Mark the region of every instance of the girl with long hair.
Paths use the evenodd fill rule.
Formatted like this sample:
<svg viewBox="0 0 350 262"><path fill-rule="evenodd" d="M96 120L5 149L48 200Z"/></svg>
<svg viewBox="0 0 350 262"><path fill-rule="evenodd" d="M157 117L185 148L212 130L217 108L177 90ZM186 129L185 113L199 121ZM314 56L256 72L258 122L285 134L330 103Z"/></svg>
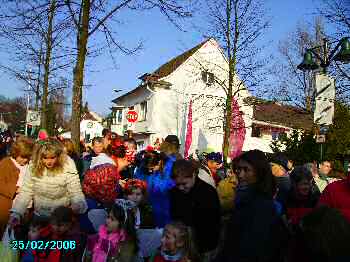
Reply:
<svg viewBox="0 0 350 262"><path fill-rule="evenodd" d="M36 143L34 151L33 157L26 172L22 186L11 210L10 224L14 225L18 223L20 218L22 218L26 211L29 203L33 201L35 213L40 216L49 217L55 208L61 206L70 206L75 213L84 213L87 208L84 195L83 195L78 174L74 162L65 152L62 144L56 139L49 138Z"/></svg>

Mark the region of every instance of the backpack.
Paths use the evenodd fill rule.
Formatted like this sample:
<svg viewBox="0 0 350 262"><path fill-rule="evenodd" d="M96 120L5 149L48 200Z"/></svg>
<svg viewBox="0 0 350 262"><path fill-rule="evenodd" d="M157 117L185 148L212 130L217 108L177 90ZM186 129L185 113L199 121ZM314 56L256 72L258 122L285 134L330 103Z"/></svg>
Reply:
<svg viewBox="0 0 350 262"><path fill-rule="evenodd" d="M120 176L116 166L109 164L103 164L95 167L87 171L84 176L83 184L82 188L84 193L86 197L94 199L102 203L106 203L113 202L117 198L119 189L120 189L119 182Z"/></svg>

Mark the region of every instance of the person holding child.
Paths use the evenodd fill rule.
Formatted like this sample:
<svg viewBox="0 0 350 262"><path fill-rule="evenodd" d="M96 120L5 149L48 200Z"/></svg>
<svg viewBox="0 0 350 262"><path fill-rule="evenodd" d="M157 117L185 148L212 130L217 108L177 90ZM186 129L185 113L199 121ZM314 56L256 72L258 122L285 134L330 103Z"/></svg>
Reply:
<svg viewBox="0 0 350 262"><path fill-rule="evenodd" d="M74 162L64 151L63 145L56 139L49 138L37 143L34 150L33 158L28 167L24 180L23 185L20 189L18 196L12 207L9 223L13 226L20 222L27 210L28 205L32 200L34 204L34 213L49 218L55 208L61 206L70 206L75 213L84 213L87 207L80 183L79 177Z"/></svg>

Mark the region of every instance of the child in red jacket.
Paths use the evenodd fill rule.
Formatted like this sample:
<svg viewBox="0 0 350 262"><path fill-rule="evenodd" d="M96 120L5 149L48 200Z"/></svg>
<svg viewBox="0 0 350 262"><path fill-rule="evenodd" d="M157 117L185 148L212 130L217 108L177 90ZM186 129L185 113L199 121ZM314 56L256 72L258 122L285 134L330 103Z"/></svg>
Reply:
<svg viewBox="0 0 350 262"><path fill-rule="evenodd" d="M51 215L50 224L52 228L52 234L51 239L55 241L57 248L60 252L60 261L70 262L80 261L81 259L84 243L84 235L80 232L79 227L75 221L72 209L62 206L55 209Z"/></svg>

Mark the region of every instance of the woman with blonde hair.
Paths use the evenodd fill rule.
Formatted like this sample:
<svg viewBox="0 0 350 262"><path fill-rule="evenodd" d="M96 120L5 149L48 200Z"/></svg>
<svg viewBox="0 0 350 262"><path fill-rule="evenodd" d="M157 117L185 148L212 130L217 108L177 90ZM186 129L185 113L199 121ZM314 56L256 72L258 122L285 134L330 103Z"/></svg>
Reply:
<svg viewBox="0 0 350 262"><path fill-rule="evenodd" d="M15 197L19 187L21 187L25 171L32 154L33 144L32 140L22 137L15 141L11 148L9 157L4 158L0 162L0 225L0 231L1 235L2 235L9 218L9 211L12 205L13 200Z"/></svg>
<svg viewBox="0 0 350 262"><path fill-rule="evenodd" d="M78 174L74 162L65 152L62 144L57 139L48 138L37 143L34 150L33 158L27 170L24 181L17 198L11 209L10 224L13 226L19 223L19 219L25 214L28 205L33 199L34 207L34 214L45 217L49 217L55 208L61 206L70 206L75 213L84 213L86 210L86 205L85 198L82 191Z"/></svg>

